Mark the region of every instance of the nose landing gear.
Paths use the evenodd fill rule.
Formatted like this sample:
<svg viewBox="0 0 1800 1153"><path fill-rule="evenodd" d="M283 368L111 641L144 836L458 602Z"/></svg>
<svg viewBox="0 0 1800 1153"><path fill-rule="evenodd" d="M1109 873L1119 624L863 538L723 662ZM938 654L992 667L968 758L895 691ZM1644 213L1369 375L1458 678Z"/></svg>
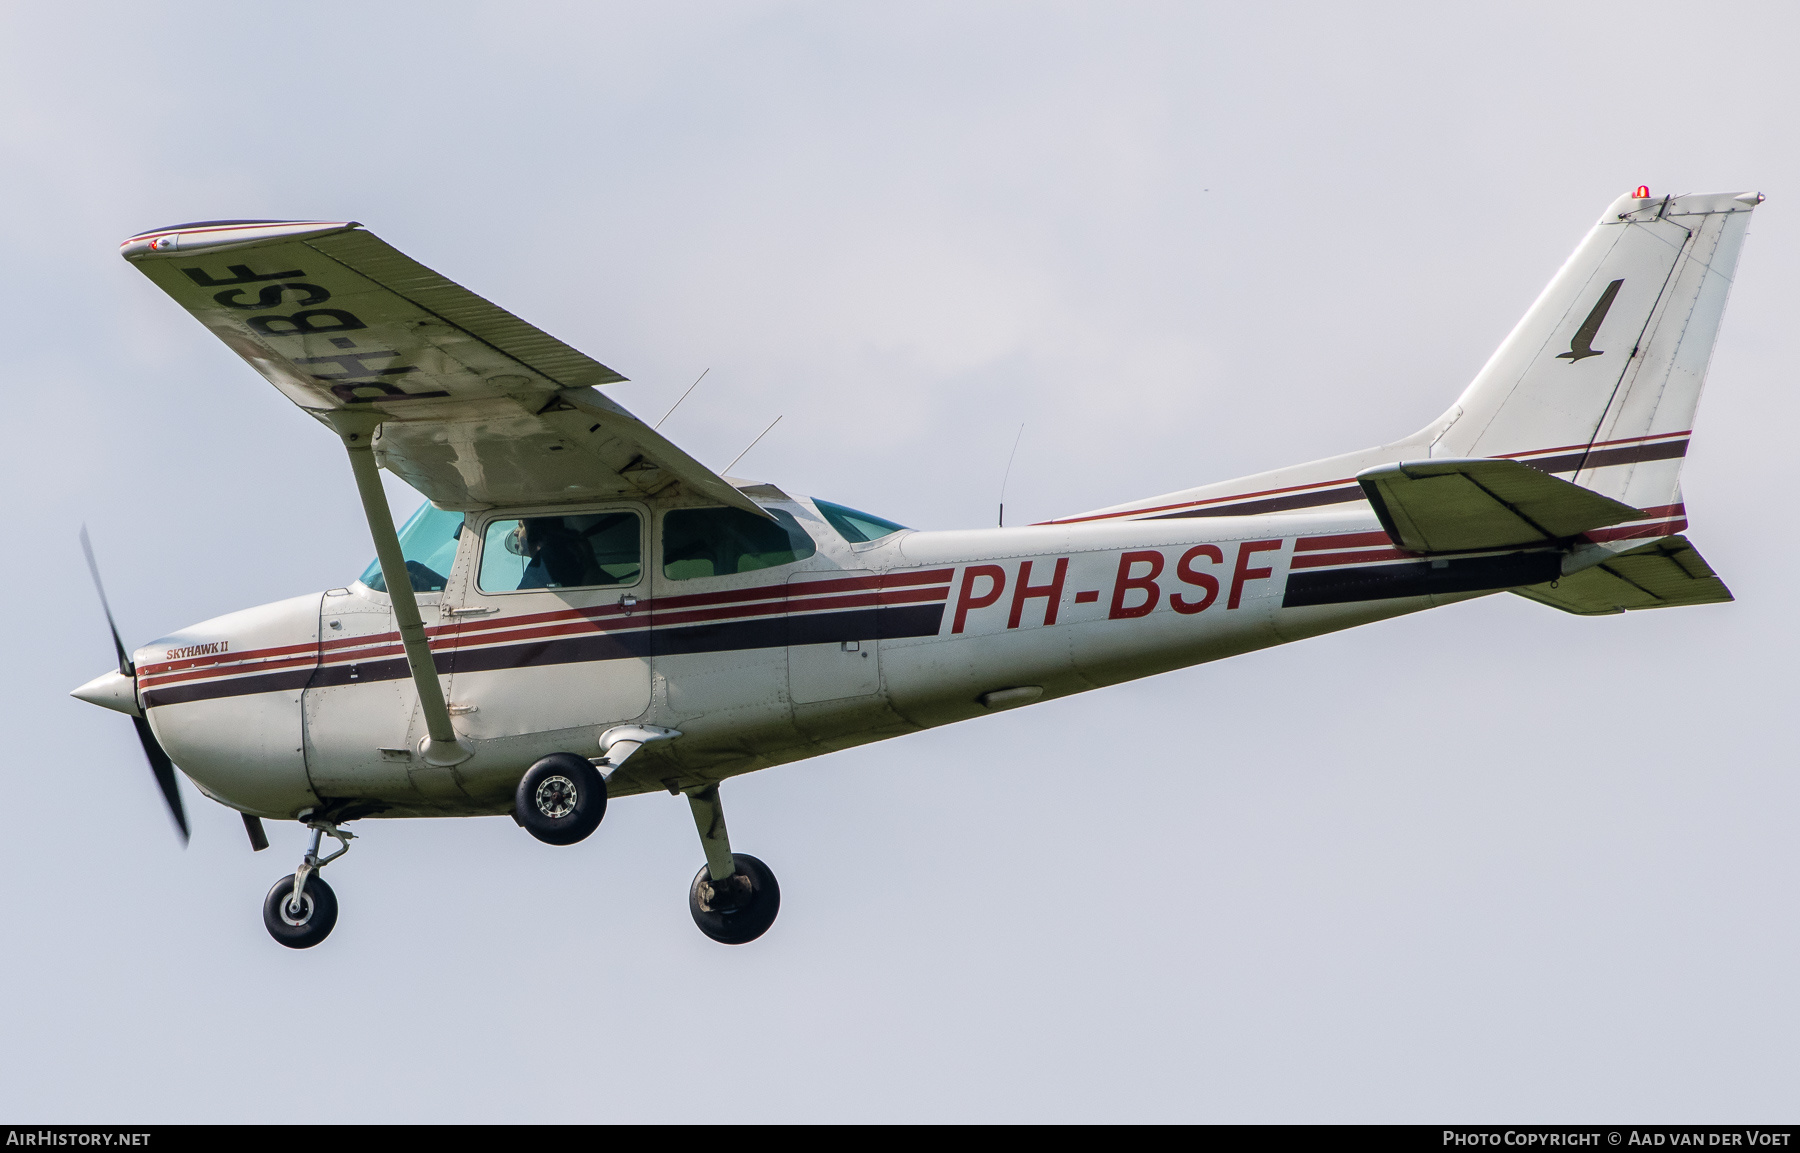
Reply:
<svg viewBox="0 0 1800 1153"><path fill-rule="evenodd" d="M334 928L338 914L338 904L334 892L318 873L322 867L346 853L355 834L342 830L329 821L314 821L307 823L312 835L309 848L296 872L278 880L265 899L263 913L266 928L278 943L293 949L309 948L323 941ZM323 835L329 835L341 843L338 849L321 858L319 852Z"/></svg>

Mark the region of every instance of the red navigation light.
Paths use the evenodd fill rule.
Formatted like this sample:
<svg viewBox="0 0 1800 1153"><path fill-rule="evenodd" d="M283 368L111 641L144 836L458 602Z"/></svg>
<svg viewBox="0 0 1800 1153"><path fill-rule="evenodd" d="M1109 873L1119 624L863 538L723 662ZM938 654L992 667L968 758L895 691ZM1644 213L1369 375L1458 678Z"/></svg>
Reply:
<svg viewBox="0 0 1800 1153"><path fill-rule="evenodd" d="M1649 199L1651 194L1648 185L1639 185L1634 193L1634 197L1638 199Z"/></svg>

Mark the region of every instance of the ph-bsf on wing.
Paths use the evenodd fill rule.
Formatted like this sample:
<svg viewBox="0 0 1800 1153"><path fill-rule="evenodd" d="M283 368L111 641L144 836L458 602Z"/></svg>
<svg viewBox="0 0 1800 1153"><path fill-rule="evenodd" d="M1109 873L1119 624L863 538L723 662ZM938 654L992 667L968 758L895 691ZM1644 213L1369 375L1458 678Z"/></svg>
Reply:
<svg viewBox="0 0 1800 1153"><path fill-rule="evenodd" d="M695 495L760 514L756 504L593 388L627 378L402 254L353 222L205 222L161 230L125 241L123 254L292 401L327 424L333 413L369 414L379 431L374 447L379 462L445 509L655 494L678 481Z"/></svg>
<svg viewBox="0 0 1800 1153"><path fill-rule="evenodd" d="M626 378L402 254L353 222L234 220L182 224L131 237L121 253L295 403L343 437L378 552L379 575L359 583L357 591L389 594L372 636L329 637L358 614L338 611L310 662L295 644L245 648L227 641L162 646L165 661L133 662L120 650L119 679L104 677L78 695L139 713L140 732L184 838L187 821L155 728L192 763L234 757L230 738L253 746L275 712L304 700L304 772L297 815L313 829L312 846L290 885L277 884L264 915L278 941L302 947L323 939L335 921L335 899L317 874L321 834L349 841L336 822L373 812L467 811L482 787L469 774L453 772L480 744L457 738L440 675L454 668L458 628L425 626L415 592L442 592L442 578L404 553L374 469L384 466L425 494L434 509L455 511L625 501L702 503L767 521L770 513L593 388ZM425 731L414 750L403 737L377 753L425 767L400 778L398 804L374 803L355 754L333 767L332 726L365 729L370 701L330 708L330 648L350 642L350 680L391 685L398 648L417 700L372 702L388 719L417 713ZM725 853L715 791L693 802L719 832L708 844L711 870L696 881L696 917L720 939L751 939L772 920L779 895L751 857L738 868ZM606 779L587 759L564 755L530 781L532 832L555 844L579 840L598 823L607 799ZM277 781L229 782L256 848L267 844L255 812L296 798ZM660 727L609 726L598 763L612 770L641 745L678 735ZM169 711L238 696L261 698L262 708L172 720ZM242 688L277 690L213 696L197 684L211 671ZM514 540L543 535L560 517L517 521ZM587 720L579 679L562 695L576 697L561 719ZM317 787L321 780L344 785L337 798ZM560 626L600 632L589 618ZM263 671L297 663L303 675ZM627 616L636 597L619 597Z"/></svg>
<svg viewBox="0 0 1800 1153"><path fill-rule="evenodd" d="M282 944L306 948L331 932L338 904L318 870L348 849L347 821L367 817L509 814L542 842L568 845L593 832L611 798L661 789L687 796L707 861L689 888L690 915L713 940L740 944L764 933L780 905L774 873L729 845L718 785L750 771L1503 590L1587 617L1731 600L1691 542L1680 477L1711 352L1756 193L1653 197L1644 188L1611 204L1481 372L1436 422L1385 445L1024 527L920 532L839 505L713 474L595 390L619 375L416 263L350 222L214 222L158 230L128 240L124 255L341 440L357 482L378 561L348 586L216 617L129 652L114 638L120 665L75 695L131 715L184 835L176 766L209 796L242 813L254 847L267 847L261 819L300 820L313 834L301 864L267 894L264 923ZM430 499L397 533L377 469L396 472Z"/></svg>

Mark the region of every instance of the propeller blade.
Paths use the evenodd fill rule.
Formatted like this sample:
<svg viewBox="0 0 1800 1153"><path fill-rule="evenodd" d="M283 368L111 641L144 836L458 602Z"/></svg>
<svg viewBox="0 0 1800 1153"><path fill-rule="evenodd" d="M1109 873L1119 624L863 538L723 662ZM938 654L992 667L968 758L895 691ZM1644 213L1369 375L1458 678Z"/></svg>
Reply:
<svg viewBox="0 0 1800 1153"><path fill-rule="evenodd" d="M119 670L122 675L130 677L136 674L124 647L106 596L87 530L84 524L79 533L80 541L93 582L102 604L119 662Z"/></svg>
<svg viewBox="0 0 1800 1153"><path fill-rule="evenodd" d="M156 738L147 720L142 717L133 717L133 722L150 767L184 844L190 841L190 831L177 783L175 766ZM125 649L111 612L87 530L84 524L79 533L82 549L105 614L118 659L120 675L135 678L135 669Z"/></svg>
<svg viewBox="0 0 1800 1153"><path fill-rule="evenodd" d="M185 812L177 784L175 766L155 737L147 720L134 716L133 722L154 775L184 844L188 842L190 835Z"/></svg>

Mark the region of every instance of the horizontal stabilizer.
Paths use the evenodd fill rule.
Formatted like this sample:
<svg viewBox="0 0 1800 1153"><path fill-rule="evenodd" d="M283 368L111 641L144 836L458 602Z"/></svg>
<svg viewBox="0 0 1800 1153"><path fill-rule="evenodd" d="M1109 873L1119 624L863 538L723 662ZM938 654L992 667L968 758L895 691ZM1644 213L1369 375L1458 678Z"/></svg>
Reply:
<svg viewBox="0 0 1800 1153"><path fill-rule="evenodd" d="M1511 590L1517 594L1576 615L1612 615L1631 610L1729 602L1735 598L1702 557L1683 536L1671 536L1621 554L1597 566L1549 583Z"/></svg>
<svg viewBox="0 0 1800 1153"><path fill-rule="evenodd" d="M1641 511L1513 460L1478 458L1413 460L1364 470L1356 478L1390 538L1403 549L1421 554L1538 546L1570 538L1591 529L1641 518Z"/></svg>

